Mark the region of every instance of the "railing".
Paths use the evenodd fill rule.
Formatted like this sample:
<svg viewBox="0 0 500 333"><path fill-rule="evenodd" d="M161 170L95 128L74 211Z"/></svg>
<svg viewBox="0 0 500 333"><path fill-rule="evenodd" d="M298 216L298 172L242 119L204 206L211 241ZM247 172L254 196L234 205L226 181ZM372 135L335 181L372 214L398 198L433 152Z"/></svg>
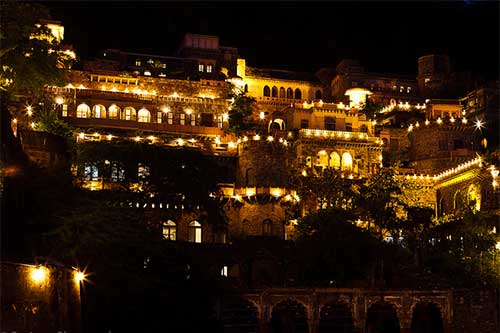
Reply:
<svg viewBox="0 0 500 333"><path fill-rule="evenodd" d="M222 129L215 127L200 126L180 125L173 125L161 123L162 124L154 123L146 123L134 121L115 119L83 118L66 117L65 120L70 123L76 126L89 127L99 127L114 128L146 131L170 133L176 133L193 134L213 136L223 136L224 133Z"/></svg>
<svg viewBox="0 0 500 333"><path fill-rule="evenodd" d="M377 143L380 142L380 139L376 137L370 136L365 132L360 132L338 131L329 130L311 129L299 129L299 137L302 138L328 139L332 139L354 141L373 142Z"/></svg>

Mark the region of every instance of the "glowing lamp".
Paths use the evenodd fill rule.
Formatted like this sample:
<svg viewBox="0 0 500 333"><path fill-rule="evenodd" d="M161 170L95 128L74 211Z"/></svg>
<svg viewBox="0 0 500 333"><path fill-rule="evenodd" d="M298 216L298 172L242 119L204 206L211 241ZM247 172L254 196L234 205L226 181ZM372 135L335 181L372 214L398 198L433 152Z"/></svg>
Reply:
<svg viewBox="0 0 500 333"><path fill-rule="evenodd" d="M79 283L85 280L85 274L83 272L79 271L75 271L74 274L74 278L76 283Z"/></svg>
<svg viewBox="0 0 500 333"><path fill-rule="evenodd" d="M275 139L271 136L268 136L267 139L267 141L271 142Z"/></svg>
<svg viewBox="0 0 500 333"><path fill-rule="evenodd" d="M61 97L56 97L55 100L56 104L60 105L64 103L64 99Z"/></svg>
<svg viewBox="0 0 500 333"><path fill-rule="evenodd" d="M260 112L259 117L262 121L265 117L265 113L264 112Z"/></svg>
<svg viewBox="0 0 500 333"><path fill-rule="evenodd" d="M39 266L31 269L30 276L31 280L35 283L43 283L48 277L48 269L43 266Z"/></svg>

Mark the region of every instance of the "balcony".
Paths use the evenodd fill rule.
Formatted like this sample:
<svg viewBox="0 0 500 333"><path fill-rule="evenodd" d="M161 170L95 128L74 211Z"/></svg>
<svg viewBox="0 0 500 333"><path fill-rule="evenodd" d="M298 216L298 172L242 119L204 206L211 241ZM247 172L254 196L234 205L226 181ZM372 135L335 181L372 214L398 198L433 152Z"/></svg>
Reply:
<svg viewBox="0 0 500 333"><path fill-rule="evenodd" d="M299 138L308 139L314 139L335 140L372 143L370 142L380 143L379 138L371 136L364 132L335 131L331 130L311 129L299 129Z"/></svg>
<svg viewBox="0 0 500 333"><path fill-rule="evenodd" d="M93 118L82 118L69 117L64 118L67 122L75 126L80 127L107 128L131 130L138 130L148 132L171 133L213 136L223 136L224 134L223 130L217 127L216 127L181 125L171 125L163 123L146 123L134 121L115 119Z"/></svg>

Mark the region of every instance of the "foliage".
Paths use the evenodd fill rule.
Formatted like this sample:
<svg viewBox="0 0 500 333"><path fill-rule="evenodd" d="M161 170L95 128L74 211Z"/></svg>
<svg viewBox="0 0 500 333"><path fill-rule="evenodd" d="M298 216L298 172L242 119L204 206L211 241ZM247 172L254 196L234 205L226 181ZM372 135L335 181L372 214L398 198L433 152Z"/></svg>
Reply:
<svg viewBox="0 0 500 333"><path fill-rule="evenodd" d="M236 89L232 89L230 96L233 100L229 114L229 131L238 134L242 131L248 129L250 117L252 114L256 106L256 99L248 95L243 91Z"/></svg>
<svg viewBox="0 0 500 333"><path fill-rule="evenodd" d="M56 111L57 106L50 101L46 98L45 98L38 109L35 112L36 130L45 132L60 136L70 140L73 138L74 128L66 122L60 119Z"/></svg>
<svg viewBox="0 0 500 333"><path fill-rule="evenodd" d="M384 104L382 103L373 102L370 98L368 98L364 107L361 111L365 114L367 119L375 119L380 112L384 107Z"/></svg>
<svg viewBox="0 0 500 333"><path fill-rule="evenodd" d="M64 85L64 67L68 67L71 61L64 53L60 52L61 46L46 27L39 24L42 20L51 18L48 12L44 7L37 4L14 1L2 1L0 27L1 34L0 41L0 58L2 65L0 69L0 88L9 92L25 91L32 95L39 95L45 85Z"/></svg>
<svg viewBox="0 0 500 333"><path fill-rule="evenodd" d="M335 285L346 285L357 279L367 279L377 258L381 258L382 244L367 232L355 226L352 222L355 218L353 214L337 208L331 208L308 214L298 222L294 236L301 259L303 278L307 283L316 284L331 284L330 281L334 281Z"/></svg>

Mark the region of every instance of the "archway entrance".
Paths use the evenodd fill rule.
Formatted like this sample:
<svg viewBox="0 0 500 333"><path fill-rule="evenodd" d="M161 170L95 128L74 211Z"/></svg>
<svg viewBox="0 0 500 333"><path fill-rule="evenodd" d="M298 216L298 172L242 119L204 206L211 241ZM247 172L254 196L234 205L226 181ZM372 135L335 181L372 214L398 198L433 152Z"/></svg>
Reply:
<svg viewBox="0 0 500 333"><path fill-rule="evenodd" d="M256 307L250 302L235 296L234 298L224 298L222 306L222 322L223 332L237 333L258 332L258 314Z"/></svg>
<svg viewBox="0 0 500 333"><path fill-rule="evenodd" d="M441 312L439 308L436 304L428 302L423 303L417 303L414 308L412 317L411 330L412 333L443 333L444 331L442 317Z"/></svg>
<svg viewBox="0 0 500 333"><path fill-rule="evenodd" d="M332 302L324 305L321 309L320 315L319 332L322 333L352 333L354 329L354 325L352 316L351 312L349 308L345 303L337 302Z"/></svg>
<svg viewBox="0 0 500 333"><path fill-rule="evenodd" d="M376 302L370 306L367 313L366 324L366 333L400 333L400 325L398 317L394 305L386 302Z"/></svg>
<svg viewBox="0 0 500 333"><path fill-rule="evenodd" d="M287 300L279 303L274 306L272 311L270 332L277 333L308 333L307 312L305 308L301 303L291 300Z"/></svg>

